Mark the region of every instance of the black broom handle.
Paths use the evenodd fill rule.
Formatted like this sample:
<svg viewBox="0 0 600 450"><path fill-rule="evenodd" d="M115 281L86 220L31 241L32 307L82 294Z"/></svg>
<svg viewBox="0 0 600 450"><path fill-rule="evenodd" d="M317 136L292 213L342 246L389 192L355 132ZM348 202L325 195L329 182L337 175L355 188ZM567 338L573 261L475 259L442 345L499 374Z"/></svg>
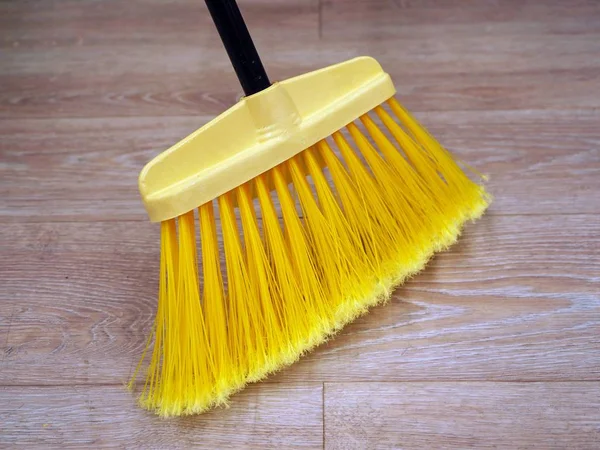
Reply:
<svg viewBox="0 0 600 450"><path fill-rule="evenodd" d="M205 0L207 6L221 38L244 92L248 96L266 89L271 85L253 42L237 4L235 0Z"/></svg>

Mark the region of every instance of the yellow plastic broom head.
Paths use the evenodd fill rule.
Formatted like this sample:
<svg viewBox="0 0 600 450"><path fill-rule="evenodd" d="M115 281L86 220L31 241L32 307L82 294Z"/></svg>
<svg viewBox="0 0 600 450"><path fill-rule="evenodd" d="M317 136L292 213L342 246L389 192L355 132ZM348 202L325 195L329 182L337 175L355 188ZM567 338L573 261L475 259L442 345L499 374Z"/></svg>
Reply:
<svg viewBox="0 0 600 450"><path fill-rule="evenodd" d="M455 242L464 222L480 217L490 201L483 187L470 180L453 158L394 98L395 90L389 76L373 58L361 57L275 84L261 92L242 99L239 103L151 161L140 174L139 188L151 221L161 222L160 285L156 318L147 348L154 342L140 398L141 405L163 416L197 413L225 403L232 393L293 362L375 304L386 301L395 287L422 268L433 254ZM146 350L129 386L144 363Z"/></svg>

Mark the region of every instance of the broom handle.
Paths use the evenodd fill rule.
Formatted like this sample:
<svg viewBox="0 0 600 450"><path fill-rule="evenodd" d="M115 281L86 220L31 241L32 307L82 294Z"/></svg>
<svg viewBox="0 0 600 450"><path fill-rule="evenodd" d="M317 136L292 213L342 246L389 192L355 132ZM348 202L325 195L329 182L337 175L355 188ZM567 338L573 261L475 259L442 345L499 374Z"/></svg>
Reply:
<svg viewBox="0 0 600 450"><path fill-rule="evenodd" d="M244 92L248 96L266 89L271 85L253 42L237 4L235 0L205 0L207 6L221 38Z"/></svg>

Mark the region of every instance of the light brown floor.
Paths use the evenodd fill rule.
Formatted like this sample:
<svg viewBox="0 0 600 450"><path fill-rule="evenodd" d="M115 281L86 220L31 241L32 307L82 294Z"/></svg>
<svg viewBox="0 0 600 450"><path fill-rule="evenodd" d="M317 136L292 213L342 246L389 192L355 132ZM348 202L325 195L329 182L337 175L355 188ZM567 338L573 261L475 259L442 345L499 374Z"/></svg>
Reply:
<svg viewBox="0 0 600 450"><path fill-rule="evenodd" d="M140 355L153 318L158 270L158 227L147 222L136 189L137 174L146 161L235 102L241 93L201 0L53 1L1 1L0 7L0 447L22 446L180 448L193 446L275 448L600 448L600 3L594 1L322 0L247 0L240 3L274 81L365 53L376 57L395 79L401 100L457 155L492 177L488 185L496 200L486 217L467 228L459 244L435 259L425 271L401 288L387 306L377 308L298 364L234 397L229 409L167 422L139 409L123 386Z"/></svg>

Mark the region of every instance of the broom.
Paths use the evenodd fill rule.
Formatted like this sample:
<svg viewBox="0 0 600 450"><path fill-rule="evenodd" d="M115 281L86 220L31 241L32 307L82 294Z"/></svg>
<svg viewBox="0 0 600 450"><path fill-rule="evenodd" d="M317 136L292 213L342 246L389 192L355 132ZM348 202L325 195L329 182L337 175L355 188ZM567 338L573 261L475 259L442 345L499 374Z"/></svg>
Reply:
<svg viewBox="0 0 600 450"><path fill-rule="evenodd" d="M164 417L198 413L227 402L229 395L294 361L374 305L388 300L395 286L423 268L431 256L456 241L463 224L482 215L490 200L483 187L472 182L453 158L394 98L395 90L390 78L373 58L361 57L277 83L269 82L235 0L205 0L246 95L237 104L151 161L140 173L139 189L151 222L161 222L161 248L158 305L152 332L129 385L132 389L152 342L153 347L139 399L140 405ZM200 236L200 257L197 252L197 230Z"/></svg>

